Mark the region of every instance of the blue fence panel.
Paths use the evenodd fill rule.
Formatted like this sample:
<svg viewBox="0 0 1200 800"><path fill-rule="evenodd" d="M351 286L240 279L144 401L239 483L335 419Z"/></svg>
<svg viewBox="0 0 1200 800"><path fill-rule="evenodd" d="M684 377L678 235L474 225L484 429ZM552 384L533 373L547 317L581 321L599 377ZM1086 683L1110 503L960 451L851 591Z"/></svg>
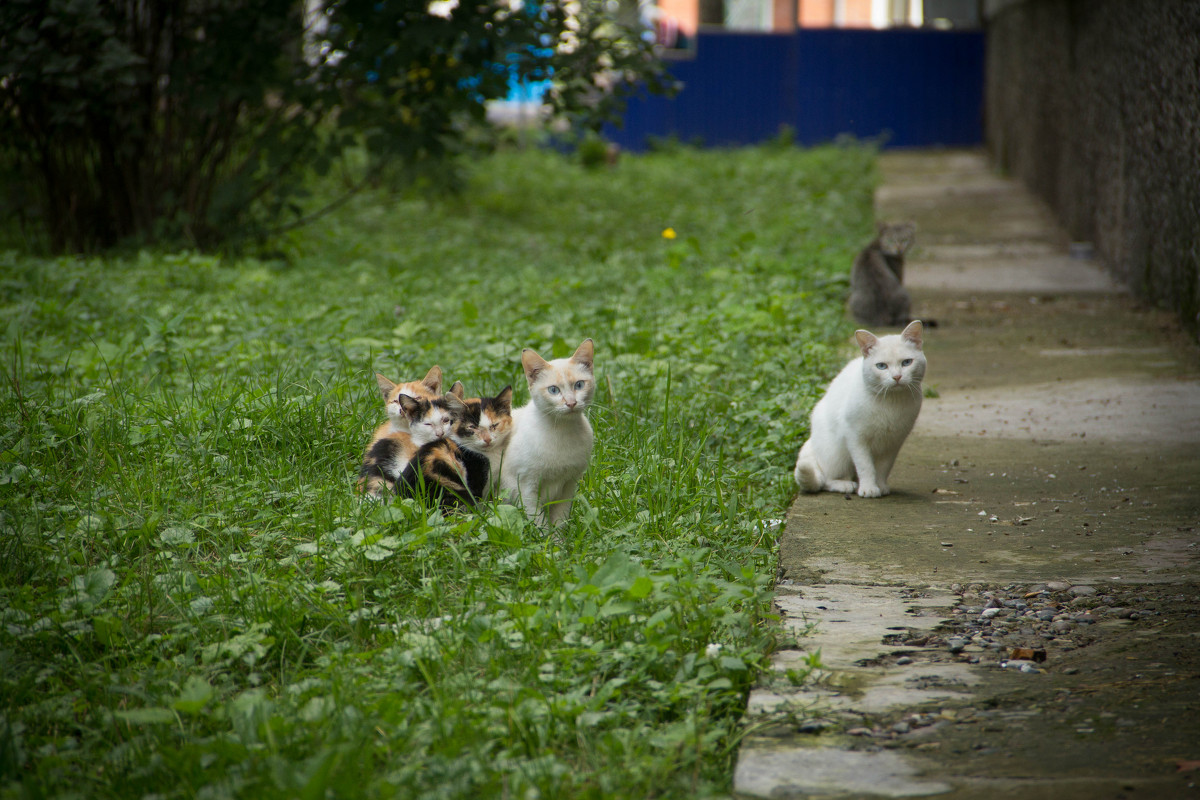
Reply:
<svg viewBox="0 0 1200 800"><path fill-rule="evenodd" d="M701 33L697 38L695 58L671 63L671 72L685 87L672 99L655 96L632 98L622 126L605 132L625 149L641 150L650 136L672 136L713 146L750 144L776 136L782 124L791 126L802 144L817 144L847 133L862 138L885 137L885 147L976 145L983 140L984 35L980 32L944 32L904 29L883 31L823 29L805 29L792 34Z"/></svg>

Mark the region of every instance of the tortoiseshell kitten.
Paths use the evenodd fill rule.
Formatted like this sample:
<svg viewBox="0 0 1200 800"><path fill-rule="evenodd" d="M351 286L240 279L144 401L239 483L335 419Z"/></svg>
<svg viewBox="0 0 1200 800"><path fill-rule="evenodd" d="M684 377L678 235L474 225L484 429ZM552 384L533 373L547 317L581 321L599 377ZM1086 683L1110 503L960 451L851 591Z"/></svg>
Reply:
<svg viewBox="0 0 1200 800"><path fill-rule="evenodd" d="M495 397L464 399L462 383L456 383L444 399L450 404L454 416L446 437L423 445L410 462L398 482L398 489L407 493L424 494L439 501L442 506L472 505L487 498L499 472L499 461L511 430L511 408L512 386L507 386Z"/></svg>
<svg viewBox="0 0 1200 800"><path fill-rule="evenodd" d="M476 427L475 433L476 441L464 445L487 456L489 463L488 496L499 483L502 459L513 431L512 401L513 389L510 384L493 397L464 398L464 390L461 382L456 382L449 392L463 399L469 411L469 418Z"/></svg>
<svg viewBox="0 0 1200 800"><path fill-rule="evenodd" d="M416 398L397 392L396 401L408 426L408 431L390 431L388 422L379 428L367 448L359 474L358 492L379 497L384 487L394 491L396 482L422 446L441 439L449 431L454 415L452 404L442 397L434 399ZM462 406L461 400L451 397L455 405Z"/></svg>

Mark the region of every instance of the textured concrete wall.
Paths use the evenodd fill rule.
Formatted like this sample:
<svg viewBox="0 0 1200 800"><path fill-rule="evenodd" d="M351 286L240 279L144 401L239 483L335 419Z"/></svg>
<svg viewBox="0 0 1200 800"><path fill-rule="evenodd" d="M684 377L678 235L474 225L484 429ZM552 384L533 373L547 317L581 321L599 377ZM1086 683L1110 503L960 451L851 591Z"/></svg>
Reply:
<svg viewBox="0 0 1200 800"><path fill-rule="evenodd" d="M1194 333L1200 332L1200 0L1028 0L994 4L987 24L986 139L997 162L1049 202L1074 240L1094 241L1098 256L1135 294L1175 310Z"/></svg>

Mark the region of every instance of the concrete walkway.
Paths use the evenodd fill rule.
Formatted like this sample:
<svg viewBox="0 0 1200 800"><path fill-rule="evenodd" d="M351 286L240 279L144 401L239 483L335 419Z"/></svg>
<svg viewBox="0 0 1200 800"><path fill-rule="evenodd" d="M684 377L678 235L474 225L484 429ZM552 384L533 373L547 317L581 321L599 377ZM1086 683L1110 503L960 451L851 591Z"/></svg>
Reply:
<svg viewBox="0 0 1200 800"><path fill-rule="evenodd" d="M876 209L880 219L915 219L919 232L906 277L919 317L938 321L926 337L928 400L891 477L894 495L876 501L830 494L797 498L781 536L781 578L776 599L786 633L773 670L750 697L747 729L733 783L739 798L849 797L1055 798L1200 797L1200 349L1166 315L1137 306L1088 259L1088 248L1067 242L1046 209L1015 182L995 176L979 152L884 155Z"/></svg>

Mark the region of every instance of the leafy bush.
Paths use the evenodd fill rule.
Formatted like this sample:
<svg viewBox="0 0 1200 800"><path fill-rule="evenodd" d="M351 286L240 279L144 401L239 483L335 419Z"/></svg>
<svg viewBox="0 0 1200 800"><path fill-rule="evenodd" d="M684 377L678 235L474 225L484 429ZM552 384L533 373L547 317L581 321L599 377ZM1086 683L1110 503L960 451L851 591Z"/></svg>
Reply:
<svg viewBox="0 0 1200 800"><path fill-rule="evenodd" d="M427 167L463 149L484 116L484 101L506 95L513 80L554 78L550 100L557 111L587 118L610 114L626 89L645 77L656 87L661 69L644 40L609 20L599 0L521 4L502 0L441 4L441 14L431 13L429 0L334 0L306 15L299 0L186 0L176 3L10 0L0 6L0 174L24 190L4 202L30 228L43 228L53 251L91 252L127 240L176 240L204 248L266 230L300 214L308 173L324 174L351 142L363 142L374 161L366 176L378 174L379 163L398 160L410 168Z"/></svg>
<svg viewBox="0 0 1200 800"><path fill-rule="evenodd" d="M191 797L706 797L727 793L745 698L775 643L769 607L775 564L774 528L792 492L789 472L812 402L839 364L850 329L842 314L846 267L871 224L872 154L856 148L767 149L626 156L613 170L593 171L546 152L505 154L483 163L463 197L437 202L361 194L326 220L277 242L291 262L223 261L191 253L101 259L0 257L0 324L6 330L0 418L0 796ZM532 528L512 506L449 518L411 502L360 504L350 491L363 445L382 414L372 373L417 377L436 361L475 392L520 386L520 347L563 356L585 336L595 337L600 391L591 415L598 442L571 521L557 538Z"/></svg>

